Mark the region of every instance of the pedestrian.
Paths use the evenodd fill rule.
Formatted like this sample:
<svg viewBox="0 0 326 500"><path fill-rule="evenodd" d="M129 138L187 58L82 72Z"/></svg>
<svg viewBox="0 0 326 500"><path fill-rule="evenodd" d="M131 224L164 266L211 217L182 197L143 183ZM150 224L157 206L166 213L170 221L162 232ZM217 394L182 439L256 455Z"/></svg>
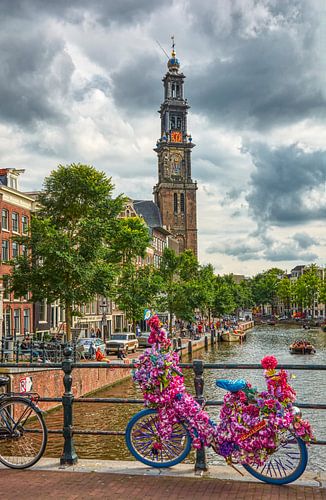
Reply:
<svg viewBox="0 0 326 500"><path fill-rule="evenodd" d="M92 327L90 331L90 334L91 338L95 338L96 334L95 336L95 331L93 327Z"/></svg>
<svg viewBox="0 0 326 500"><path fill-rule="evenodd" d="M102 334L101 336L101 331L99 327L98 327L96 331L96 336L97 338L101 338Z"/></svg>
<svg viewBox="0 0 326 500"><path fill-rule="evenodd" d="M102 361L104 359L104 355L101 351L99 346L96 351L96 360L98 361Z"/></svg>
<svg viewBox="0 0 326 500"><path fill-rule="evenodd" d="M136 336L140 336L141 332L141 329L138 323L136 325L135 331L136 329Z"/></svg>
<svg viewBox="0 0 326 500"><path fill-rule="evenodd" d="M122 360L127 357L126 356L126 355L123 349L121 351L119 346L117 353L117 358Z"/></svg>
<svg viewBox="0 0 326 500"><path fill-rule="evenodd" d="M96 353L94 344L95 343L91 342L89 348L89 358L92 359L93 359Z"/></svg>

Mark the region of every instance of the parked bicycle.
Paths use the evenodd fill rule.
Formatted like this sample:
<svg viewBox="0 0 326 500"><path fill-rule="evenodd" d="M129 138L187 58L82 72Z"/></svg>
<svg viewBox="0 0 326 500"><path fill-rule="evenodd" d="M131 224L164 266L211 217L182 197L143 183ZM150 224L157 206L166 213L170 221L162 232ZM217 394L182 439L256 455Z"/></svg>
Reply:
<svg viewBox="0 0 326 500"><path fill-rule="evenodd" d="M204 410L185 389L182 374L178 366L179 355L171 349L171 344L164 331L160 328L158 318L154 317L150 319L152 348L147 350L140 358L134 377L142 389L146 404L152 407L142 410L131 418L126 429L126 443L133 456L138 460L147 465L160 468L174 466L186 458L192 447L210 446L218 454L224 457L227 463L233 466L240 464L253 476L265 482L275 484L287 484L299 478L306 468L308 457L306 443L313 438L310 424L301 418L301 411L294 406L295 392L287 381L287 371L276 371L277 360L272 356L266 356L262 361L267 383L267 391L259 392L244 380L218 380L216 385L228 391L220 415L220 424L215 424Z"/></svg>
<svg viewBox="0 0 326 500"><path fill-rule="evenodd" d="M6 466L16 469L21 469L29 467L35 464L42 456L45 450L47 442L47 429L41 411L37 405L39 397L37 393L4 393L0 395L0 462ZM0 376L0 386L7 386L9 379L4 376Z"/></svg>

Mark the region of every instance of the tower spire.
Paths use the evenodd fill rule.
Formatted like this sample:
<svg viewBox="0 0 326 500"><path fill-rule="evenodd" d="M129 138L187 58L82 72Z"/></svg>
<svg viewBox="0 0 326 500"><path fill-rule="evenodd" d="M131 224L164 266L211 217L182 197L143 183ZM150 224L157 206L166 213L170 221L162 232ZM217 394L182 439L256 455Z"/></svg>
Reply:
<svg viewBox="0 0 326 500"><path fill-rule="evenodd" d="M175 38L173 34L171 37L172 42L171 49L171 57L168 62L167 64L169 71L176 73L177 73L180 66L180 64L177 58L176 59L175 44Z"/></svg>

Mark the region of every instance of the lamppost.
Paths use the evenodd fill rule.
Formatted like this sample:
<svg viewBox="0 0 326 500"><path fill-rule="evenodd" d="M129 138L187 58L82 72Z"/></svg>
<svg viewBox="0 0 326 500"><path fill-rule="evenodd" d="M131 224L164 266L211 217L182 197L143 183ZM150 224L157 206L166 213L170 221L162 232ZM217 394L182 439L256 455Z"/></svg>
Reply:
<svg viewBox="0 0 326 500"><path fill-rule="evenodd" d="M107 299L103 298L103 300L99 307L101 308L102 312L102 335L104 342L106 341L107 337L108 330L107 325L107 316L108 308Z"/></svg>

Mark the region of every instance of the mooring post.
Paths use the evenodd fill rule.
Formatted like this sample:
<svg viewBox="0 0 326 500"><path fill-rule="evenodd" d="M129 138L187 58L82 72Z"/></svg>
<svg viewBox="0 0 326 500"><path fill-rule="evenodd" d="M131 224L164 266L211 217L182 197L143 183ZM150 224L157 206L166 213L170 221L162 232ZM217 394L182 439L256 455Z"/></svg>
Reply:
<svg viewBox="0 0 326 500"><path fill-rule="evenodd" d="M204 364L202 360L193 360L193 368L195 375L194 381L196 397L196 400L202 407L204 403L203 388L204 390L204 378L203 376ZM205 446L202 445L199 449L196 450L196 454L195 471L207 471L208 469L206 457L206 453Z"/></svg>
<svg viewBox="0 0 326 500"><path fill-rule="evenodd" d="M64 416L63 428L64 444L63 452L60 459L60 465L72 465L77 463L78 459L74 444L73 435L73 404L74 396L71 390L72 384L72 350L70 346L66 346L63 352L64 356L62 363L62 369L64 372L63 382L65 391L62 397L62 400Z"/></svg>

